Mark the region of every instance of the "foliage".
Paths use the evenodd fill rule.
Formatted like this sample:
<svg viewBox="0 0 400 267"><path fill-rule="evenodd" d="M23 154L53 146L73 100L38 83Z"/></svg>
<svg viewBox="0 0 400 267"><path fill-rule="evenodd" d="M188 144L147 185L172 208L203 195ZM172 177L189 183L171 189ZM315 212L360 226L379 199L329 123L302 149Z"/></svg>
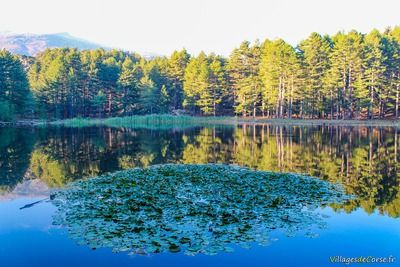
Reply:
<svg viewBox="0 0 400 267"><path fill-rule="evenodd" d="M252 43L245 41L232 51L228 58L202 52L196 56L190 56L186 50L175 51L168 57L143 58L139 55L115 50L107 51L101 49L80 51L70 48L46 50L25 66L29 69L29 82L34 99L28 89L25 71L18 59L5 51L0 52L0 102L8 102L13 108L16 115L31 115L34 105L36 117L63 119L79 117L107 117L170 113L208 116L235 115L274 118L346 119L399 117L400 103L400 49L399 26L382 32L373 29L368 35L356 31L340 32L332 36L324 36L314 33L294 47L280 39Z"/></svg>
<svg viewBox="0 0 400 267"><path fill-rule="evenodd" d="M203 52L197 57L191 59L186 69L184 79L184 85L185 99L183 105L190 110L193 114L216 115L218 111L222 109L221 105L227 90L227 78L225 74L225 62L223 58L212 55L208 57Z"/></svg>
<svg viewBox="0 0 400 267"><path fill-rule="evenodd" d="M31 112L31 101L27 77L23 66L19 59L19 58L4 50L0 50L0 121L10 121L16 116L29 115Z"/></svg>
<svg viewBox="0 0 400 267"><path fill-rule="evenodd" d="M199 115L204 116L239 115L246 117L332 119L376 118L399 117L400 103L400 49L399 26L382 32L373 29L368 35L356 31L340 32L332 36L324 36L314 33L294 47L280 39L252 43L245 41L232 51L228 58L202 52L196 56L190 56L186 50L175 51L168 57L154 57L147 60L136 54L116 50L106 51L101 49L80 51L70 48L46 50L25 66L29 69L29 84L34 96L29 92L24 68L16 57L5 51L0 52L0 102L9 102L17 115L32 115L33 108L37 117L61 119L80 117L108 117L166 113Z"/></svg>
<svg viewBox="0 0 400 267"><path fill-rule="evenodd" d="M13 106L9 104L9 103L5 101L1 101L0 104L0 121L7 121L5 122L13 121L14 119L15 112Z"/></svg>

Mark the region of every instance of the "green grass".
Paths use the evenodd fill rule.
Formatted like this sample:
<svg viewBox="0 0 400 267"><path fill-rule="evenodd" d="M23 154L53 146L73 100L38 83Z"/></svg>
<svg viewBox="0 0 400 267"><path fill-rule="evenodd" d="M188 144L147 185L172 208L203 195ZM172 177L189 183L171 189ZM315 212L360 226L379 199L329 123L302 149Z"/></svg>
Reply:
<svg viewBox="0 0 400 267"><path fill-rule="evenodd" d="M138 116L120 117L116 117L100 119L88 118L77 118L50 122L51 125L58 125L70 127L77 127L100 126L100 125L112 127L150 128L171 128L175 127L180 128L199 126L223 125L254 124L290 125L309 126L325 125L340 126L368 126L391 127L400 127L400 120L334 120L312 119L270 119L258 117L259 118L227 117L203 117L185 116L163 115L148 115Z"/></svg>

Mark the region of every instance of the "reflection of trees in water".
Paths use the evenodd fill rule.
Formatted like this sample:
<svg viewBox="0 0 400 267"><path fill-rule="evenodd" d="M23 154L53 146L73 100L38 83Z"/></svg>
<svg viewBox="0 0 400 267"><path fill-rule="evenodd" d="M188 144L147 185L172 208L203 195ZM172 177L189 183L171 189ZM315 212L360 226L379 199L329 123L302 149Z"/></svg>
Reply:
<svg viewBox="0 0 400 267"><path fill-rule="evenodd" d="M266 126L254 127L241 127L236 131L234 161L240 164L263 170L284 171L306 173L330 181L344 183L347 192L356 195L356 199L336 208L351 211L360 206L368 213L377 210L381 213L386 213L394 217L400 216L400 202L398 166L398 132L394 129L339 127L318 127L312 128L290 127L272 127Z"/></svg>
<svg viewBox="0 0 400 267"><path fill-rule="evenodd" d="M367 212L379 211L394 217L400 216L400 202L398 166L398 132L393 128L320 126L316 127L254 125L235 128L204 128L157 130L106 128L56 129L47 129L35 130L38 140L31 158L30 167L34 174L53 187L63 186L66 182L85 177L89 177L116 170L162 163L234 163L262 170L285 171L310 174L332 182L343 183L348 193L356 194L357 198L337 208L349 212L360 206ZM8 130L8 132L1 131L0 148L2 152L0 157L1 186L15 184L20 181L29 164L28 160L33 141L32 130Z"/></svg>
<svg viewBox="0 0 400 267"><path fill-rule="evenodd" d="M0 128L0 193L11 191L18 183L22 181L29 165L30 154L35 141L35 137L31 129L21 128Z"/></svg>
<svg viewBox="0 0 400 267"><path fill-rule="evenodd" d="M31 168L34 174L43 180L51 187L58 187L63 185L67 182L78 179L95 176L102 173L111 172L120 169L124 169L141 166L147 166L154 163L173 162L177 162L181 155L183 148L182 136L184 132L171 130L153 131L155 130L131 129L99 128L94 127L92 128L67 128L61 129L53 128L45 130L41 135L41 140L37 145L32 157L31 164Z"/></svg>
<svg viewBox="0 0 400 267"><path fill-rule="evenodd" d="M230 163L232 158L231 157L233 145L232 130L221 128L223 129L213 128L203 128L200 132L195 135L183 135L184 149L182 155L181 161L184 163ZM226 131L229 131L229 135L226 134Z"/></svg>

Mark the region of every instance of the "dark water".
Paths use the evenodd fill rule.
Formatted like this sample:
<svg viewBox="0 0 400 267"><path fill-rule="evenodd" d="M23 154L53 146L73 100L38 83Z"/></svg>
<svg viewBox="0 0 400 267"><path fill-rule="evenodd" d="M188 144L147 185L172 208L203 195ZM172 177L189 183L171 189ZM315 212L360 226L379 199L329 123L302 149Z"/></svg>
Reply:
<svg viewBox="0 0 400 267"><path fill-rule="evenodd" d="M394 128L318 126L320 127L278 126L253 126L151 130L147 129L85 128L51 128L47 129L21 128L0 128L0 266L327 266L344 265L338 263L334 264L329 261L329 256L357 257L362 256L387 257L392 256L397 258L395 264L382 264L386 266L398 266L400 259L400 187L399 164L400 158L398 130ZM289 237L278 231L273 232L272 242L267 246L252 245L249 249L238 247L231 253L220 253L214 256L203 255L187 256L180 253L164 253L144 256L113 253L107 248L92 250L86 246L80 246L69 238L65 230L51 224L55 208L50 202L43 202L20 211L21 206L49 197L49 190L62 187L72 181L108 172L140 166L147 166L161 163L233 163L255 169L309 174L321 179L342 184L347 192L356 197L343 204L331 205L320 210L326 217L327 228L318 231L318 237L311 238L303 235Z"/></svg>

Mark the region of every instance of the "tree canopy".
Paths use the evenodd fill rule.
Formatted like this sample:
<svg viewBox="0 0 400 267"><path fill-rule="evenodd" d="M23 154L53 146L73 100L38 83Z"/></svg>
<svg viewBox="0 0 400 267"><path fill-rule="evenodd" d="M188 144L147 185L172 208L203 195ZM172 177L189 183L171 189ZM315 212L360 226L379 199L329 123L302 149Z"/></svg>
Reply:
<svg viewBox="0 0 400 267"><path fill-rule="evenodd" d="M0 50L0 120L8 121L13 120L15 116L20 116L23 114L30 114L32 110L32 100L28 84L26 73L22 64L18 58L5 50Z"/></svg>

